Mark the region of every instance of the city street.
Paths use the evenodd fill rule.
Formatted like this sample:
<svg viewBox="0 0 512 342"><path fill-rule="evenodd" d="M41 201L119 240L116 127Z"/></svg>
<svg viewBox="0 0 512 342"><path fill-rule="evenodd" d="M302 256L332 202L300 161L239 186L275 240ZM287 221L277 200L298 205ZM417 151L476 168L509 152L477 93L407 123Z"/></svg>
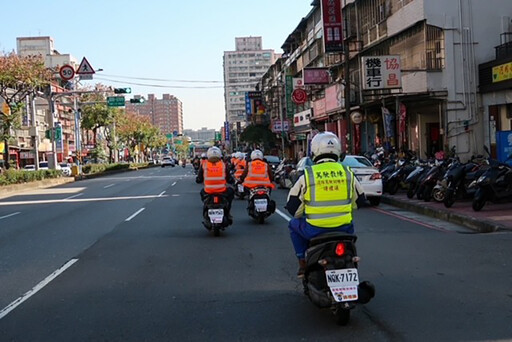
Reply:
<svg viewBox="0 0 512 342"><path fill-rule="evenodd" d="M202 226L200 190L191 166L144 169L81 181L53 188L36 190L0 199L0 341L385 341L502 341L512 339L512 232L478 234L468 229L385 205L361 208L354 214L360 263L359 273L362 279L372 281L376 287L376 296L370 303L353 310L350 323L345 327L337 326L329 310L319 310L303 295L301 282L296 278L297 264L287 230L286 191L277 189L271 194L278 204L278 211L260 226L245 212L246 201L234 199L232 214L235 222L216 238Z"/></svg>

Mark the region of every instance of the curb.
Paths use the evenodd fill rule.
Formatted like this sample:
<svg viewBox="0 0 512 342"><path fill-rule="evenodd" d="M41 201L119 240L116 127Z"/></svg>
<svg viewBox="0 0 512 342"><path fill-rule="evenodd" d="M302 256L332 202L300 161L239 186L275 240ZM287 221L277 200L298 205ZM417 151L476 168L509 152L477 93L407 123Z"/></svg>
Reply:
<svg viewBox="0 0 512 342"><path fill-rule="evenodd" d="M74 182L76 180L72 177L61 177L59 178L47 179L26 183L16 184L4 186L0 187L0 199L3 198L8 197L18 192L26 190L40 189L47 188L60 185Z"/></svg>
<svg viewBox="0 0 512 342"><path fill-rule="evenodd" d="M381 202L388 204L421 214L464 226L481 233L486 233L495 232L501 230L510 230L508 227L491 221L486 221L463 215L447 210L439 209L435 209L414 203L407 202L388 196L381 196Z"/></svg>

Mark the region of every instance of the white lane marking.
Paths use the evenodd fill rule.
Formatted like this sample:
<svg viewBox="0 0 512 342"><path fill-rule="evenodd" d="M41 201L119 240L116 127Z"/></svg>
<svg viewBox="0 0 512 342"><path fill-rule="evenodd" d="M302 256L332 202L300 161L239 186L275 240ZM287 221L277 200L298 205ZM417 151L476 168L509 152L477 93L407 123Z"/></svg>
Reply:
<svg viewBox="0 0 512 342"><path fill-rule="evenodd" d="M4 318L8 314L13 310L39 291L43 288L58 276L71 266L79 260L77 259L71 259L65 264L60 268L55 271L42 281L33 288L14 301L6 307L0 311L0 319Z"/></svg>
<svg viewBox="0 0 512 342"><path fill-rule="evenodd" d="M171 187L172 186L176 185L176 183L178 182L176 182L172 183Z"/></svg>
<svg viewBox="0 0 512 342"><path fill-rule="evenodd" d="M17 212L13 213L0 217L0 220L3 219L17 215L21 213L22 212Z"/></svg>
<svg viewBox="0 0 512 342"><path fill-rule="evenodd" d="M158 197L162 197L165 193L167 191L164 191L158 195Z"/></svg>
<svg viewBox="0 0 512 342"><path fill-rule="evenodd" d="M178 197L181 195L177 194L172 194L172 197Z"/></svg>
<svg viewBox="0 0 512 342"><path fill-rule="evenodd" d="M69 200L83 195L83 193L79 193L79 194L74 195L64 199L65 200Z"/></svg>
<svg viewBox="0 0 512 342"><path fill-rule="evenodd" d="M35 204L43 204L58 203L89 202L106 201L125 200L148 199L154 198L158 198L160 195L145 195L143 196L128 196L116 197L94 198L79 199L61 200L44 200L22 201L0 202L0 206L22 205ZM160 197L165 197L164 195Z"/></svg>
<svg viewBox="0 0 512 342"><path fill-rule="evenodd" d="M127 220L127 222L131 220L135 217L140 213L146 209L144 208L142 208L140 209L132 215L125 220L126 222Z"/></svg>
<svg viewBox="0 0 512 342"><path fill-rule="evenodd" d="M111 185L104 186L104 189L110 188L111 187L115 185L116 184L109 184Z"/></svg>
<svg viewBox="0 0 512 342"><path fill-rule="evenodd" d="M278 209L276 209L276 213L278 214L286 220L289 221L292 219L287 215Z"/></svg>
<svg viewBox="0 0 512 342"><path fill-rule="evenodd" d="M152 172L150 173L149 174L149 175L153 175L155 173Z"/></svg>

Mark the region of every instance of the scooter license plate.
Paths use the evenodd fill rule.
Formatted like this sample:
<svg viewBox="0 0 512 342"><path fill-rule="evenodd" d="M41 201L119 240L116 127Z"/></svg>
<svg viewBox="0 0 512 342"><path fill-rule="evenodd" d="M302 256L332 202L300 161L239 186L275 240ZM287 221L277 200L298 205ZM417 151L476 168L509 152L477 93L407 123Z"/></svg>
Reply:
<svg viewBox="0 0 512 342"><path fill-rule="evenodd" d="M336 302L354 301L358 299L358 289L359 279L358 272L356 268L351 268L347 269L329 270L325 271L327 283Z"/></svg>
<svg viewBox="0 0 512 342"><path fill-rule="evenodd" d="M211 223L215 224L222 223L224 215L224 210L222 209L209 209L208 211L208 215L210 219Z"/></svg>
<svg viewBox="0 0 512 342"><path fill-rule="evenodd" d="M268 205L267 199L255 199L254 202L255 208L257 212L263 212L267 210L267 203Z"/></svg>
<svg viewBox="0 0 512 342"><path fill-rule="evenodd" d="M238 192L243 193L244 191L244 186L242 184L238 184Z"/></svg>

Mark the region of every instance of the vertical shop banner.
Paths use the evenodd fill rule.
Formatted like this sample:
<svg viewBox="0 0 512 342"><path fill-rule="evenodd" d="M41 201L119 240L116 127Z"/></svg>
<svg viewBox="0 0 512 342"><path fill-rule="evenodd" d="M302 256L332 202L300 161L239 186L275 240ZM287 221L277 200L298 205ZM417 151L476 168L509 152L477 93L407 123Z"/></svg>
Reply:
<svg viewBox="0 0 512 342"><path fill-rule="evenodd" d="M382 106L383 125L384 127L385 137L389 139L393 138L395 133L393 121L394 120L394 116L387 108L383 107Z"/></svg>
<svg viewBox="0 0 512 342"><path fill-rule="evenodd" d="M294 89L293 82L293 77L287 74L285 82L286 102L286 111L287 117L291 119L294 116L295 112L295 105L292 100L292 94Z"/></svg>
<svg viewBox="0 0 512 342"><path fill-rule="evenodd" d="M390 89L397 88L401 88L401 67L400 56L396 55L397 56L372 56L362 57L362 62L364 79L363 88L365 90Z"/></svg>
<svg viewBox="0 0 512 342"><path fill-rule="evenodd" d="M225 141L229 141L230 139L230 126L228 121L225 121L224 124L225 137Z"/></svg>
<svg viewBox="0 0 512 342"><path fill-rule="evenodd" d="M325 52L329 53L332 52L339 52L343 51L343 27L341 7L341 0L321 0L321 8L323 27L323 31Z"/></svg>

